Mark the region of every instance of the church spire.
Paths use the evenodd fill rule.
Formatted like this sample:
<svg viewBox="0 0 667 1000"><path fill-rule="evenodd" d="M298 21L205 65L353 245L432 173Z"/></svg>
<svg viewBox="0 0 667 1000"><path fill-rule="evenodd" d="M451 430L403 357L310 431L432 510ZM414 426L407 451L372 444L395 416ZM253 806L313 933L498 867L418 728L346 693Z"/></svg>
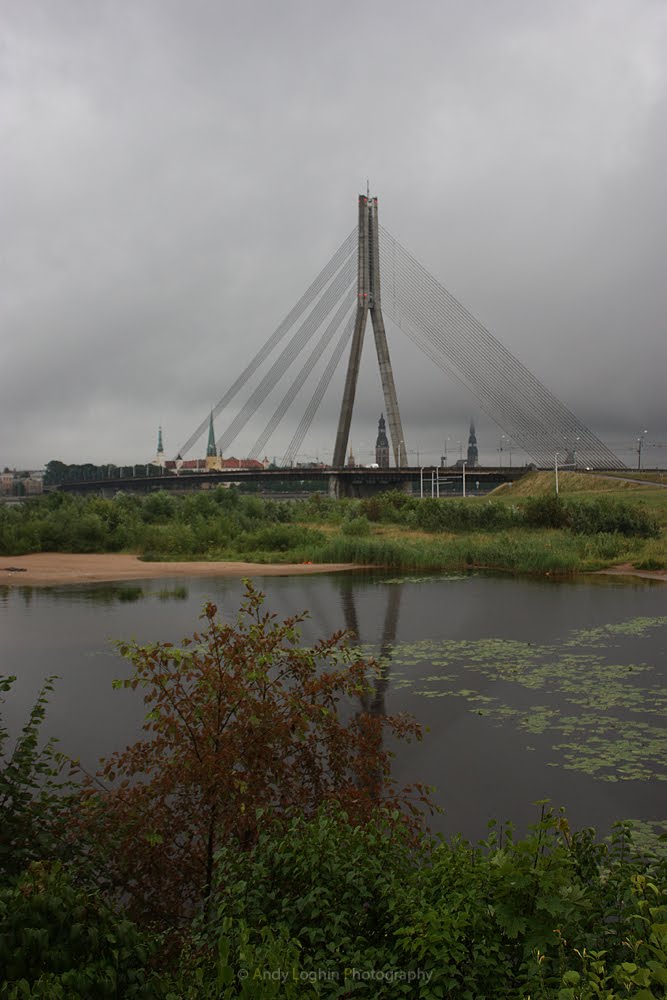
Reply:
<svg viewBox="0 0 667 1000"><path fill-rule="evenodd" d="M478 466L478 449L475 428L473 420L471 418L467 454L467 463L468 468L473 468Z"/></svg>
<svg viewBox="0 0 667 1000"><path fill-rule="evenodd" d="M210 415L208 441L206 455L207 457L216 457L217 453L213 423L213 412L211 411Z"/></svg>
<svg viewBox="0 0 667 1000"><path fill-rule="evenodd" d="M164 451L162 435L162 428L160 425L158 431L157 451L153 464L164 467L165 463Z"/></svg>
<svg viewBox="0 0 667 1000"><path fill-rule="evenodd" d="M386 426L384 416L385 415L381 414L378 425L378 433L376 441L376 447L375 451L376 459L376 464L381 468L389 468L389 444L386 432Z"/></svg>

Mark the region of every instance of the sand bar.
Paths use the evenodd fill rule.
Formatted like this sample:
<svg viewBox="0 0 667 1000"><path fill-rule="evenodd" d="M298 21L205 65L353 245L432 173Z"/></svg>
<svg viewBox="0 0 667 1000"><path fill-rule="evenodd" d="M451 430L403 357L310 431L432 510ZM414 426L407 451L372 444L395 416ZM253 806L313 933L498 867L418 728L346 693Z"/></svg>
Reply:
<svg viewBox="0 0 667 1000"><path fill-rule="evenodd" d="M165 577L224 576L246 577L300 575L361 569L357 564L264 564L237 562L196 561L174 562L154 562L142 561L134 554L90 554L36 553L22 556L0 557L0 585L21 586L42 586L161 578Z"/></svg>
<svg viewBox="0 0 667 1000"><path fill-rule="evenodd" d="M143 562L134 554L91 554L37 553L22 556L0 557L0 586L42 586L163 578L167 577L222 576L246 577L299 575L367 569L352 563L338 564L328 563L270 564L224 561ZM627 564L596 571L599 573L639 577L667 582L667 572L663 570L650 571L638 570Z"/></svg>

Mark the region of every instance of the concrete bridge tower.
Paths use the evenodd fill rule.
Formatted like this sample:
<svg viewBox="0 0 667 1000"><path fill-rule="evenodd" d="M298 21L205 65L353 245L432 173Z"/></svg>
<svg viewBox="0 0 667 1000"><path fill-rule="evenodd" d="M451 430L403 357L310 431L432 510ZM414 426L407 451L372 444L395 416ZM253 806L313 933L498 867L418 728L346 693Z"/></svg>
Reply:
<svg viewBox="0 0 667 1000"><path fill-rule="evenodd" d="M407 456L396 392L381 308L378 224L378 199L359 195L358 247L357 310L333 457L333 468L344 468L360 364L365 329L369 311L371 318L395 465L399 467L407 465Z"/></svg>

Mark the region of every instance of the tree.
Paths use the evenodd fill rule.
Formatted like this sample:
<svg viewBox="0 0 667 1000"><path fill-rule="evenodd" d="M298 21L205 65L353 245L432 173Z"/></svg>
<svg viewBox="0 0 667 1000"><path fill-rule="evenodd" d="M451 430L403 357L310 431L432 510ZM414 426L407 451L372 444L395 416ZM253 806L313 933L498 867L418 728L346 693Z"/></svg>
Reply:
<svg viewBox="0 0 667 1000"><path fill-rule="evenodd" d="M398 738L421 738L421 729L411 718L374 715L352 708L368 692L378 666L372 661L353 658L341 631L308 647L301 646L298 626L305 613L281 621L263 610L264 596L248 581L236 624L220 623L214 603L204 605L202 629L179 645L119 643L120 653L133 663L133 676L116 684L142 689L149 710L144 724L145 738L105 761L96 779L89 779L84 790L83 822L92 829L111 885L129 899L132 915L169 926L186 921L207 905L216 876L216 854L225 842L251 848L262 827L288 820L293 814L310 816L328 803L343 807L353 823L362 823L381 807L398 822L403 822L400 807L408 805L415 826L428 799L422 785L398 790L390 776L391 755L382 740L385 730Z"/></svg>

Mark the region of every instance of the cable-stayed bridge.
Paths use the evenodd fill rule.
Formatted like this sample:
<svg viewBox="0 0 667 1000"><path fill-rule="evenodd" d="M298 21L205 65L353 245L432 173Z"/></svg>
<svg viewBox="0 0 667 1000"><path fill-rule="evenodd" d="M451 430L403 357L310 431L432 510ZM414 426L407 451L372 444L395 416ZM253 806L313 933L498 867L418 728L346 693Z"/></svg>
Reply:
<svg viewBox="0 0 667 1000"><path fill-rule="evenodd" d="M219 455L226 453L252 420L264 413L268 399L273 398L272 410L247 454L249 458L260 458L284 418L300 406L300 417L279 465L292 466L333 377L347 353L347 371L334 449L333 468L344 467L366 323L371 318L395 467L402 468L409 464L384 323L385 314L439 370L462 385L513 443L541 467L552 466L556 455L563 462L591 468L622 468L625 464L586 426L379 223L377 198L359 195L359 221L281 323L183 445L178 456L184 458L216 421L225 424L215 443Z"/></svg>

